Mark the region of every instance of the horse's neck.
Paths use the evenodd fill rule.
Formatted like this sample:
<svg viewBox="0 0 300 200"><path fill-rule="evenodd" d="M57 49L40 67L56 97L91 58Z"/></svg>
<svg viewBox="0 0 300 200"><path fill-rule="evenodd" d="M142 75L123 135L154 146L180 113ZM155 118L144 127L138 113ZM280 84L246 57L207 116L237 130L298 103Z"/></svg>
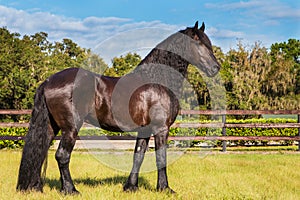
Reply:
<svg viewBox="0 0 300 200"><path fill-rule="evenodd" d="M140 64L138 67L140 67L145 68L141 65L149 64L154 63L152 64L164 65L167 67L172 69L180 73L184 77L186 76L188 64L189 64L187 60L185 59L187 58L186 54L189 54L189 41L188 43L189 37L184 34L177 32L166 39L157 45L145 58Z"/></svg>
<svg viewBox="0 0 300 200"><path fill-rule="evenodd" d="M164 66L167 68L171 68L168 70L174 70L174 72L178 72L184 77L185 77L187 72L187 68L189 63L185 60L179 55L172 52L157 48L156 48L151 51L139 65L137 69L149 70L150 67L160 66Z"/></svg>
<svg viewBox="0 0 300 200"><path fill-rule="evenodd" d="M186 41L186 35L178 33L172 35L162 42L155 47L142 61L133 72L137 74L141 77L146 81L163 85L173 91L176 95L180 93L182 86L184 80L187 73L188 61L183 58L189 48L188 47Z"/></svg>
<svg viewBox="0 0 300 200"><path fill-rule="evenodd" d="M187 72L188 62L180 57L179 55L174 54L174 53L159 49L153 49L151 53L141 62L133 72L134 74L138 74L143 80L149 83L153 83L165 86L167 88L173 92L176 96L181 94L182 86Z"/></svg>

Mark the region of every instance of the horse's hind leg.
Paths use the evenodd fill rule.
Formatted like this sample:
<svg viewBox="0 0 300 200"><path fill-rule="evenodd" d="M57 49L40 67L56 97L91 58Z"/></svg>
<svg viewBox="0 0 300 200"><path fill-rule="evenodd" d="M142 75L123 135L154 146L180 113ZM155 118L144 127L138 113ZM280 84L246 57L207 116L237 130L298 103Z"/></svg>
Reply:
<svg viewBox="0 0 300 200"><path fill-rule="evenodd" d="M53 117L50 113L49 115L48 129L48 133L50 138L49 143L50 141L49 145L51 144L55 137L55 135L56 137L59 131L60 131L60 127L57 124L53 118Z"/></svg>
<svg viewBox="0 0 300 200"><path fill-rule="evenodd" d="M167 140L169 129L167 128L161 128L163 129L156 131L158 132L154 135L155 141L155 146L156 160L156 164L158 173L157 186L157 190L161 191L164 190L174 193L174 191L170 188L168 184L167 171L167 162L166 158L167 154L166 155L167 145Z"/></svg>
<svg viewBox="0 0 300 200"><path fill-rule="evenodd" d="M144 156L147 149L150 137L150 135L142 135L140 132L136 141L136 144L134 152L133 166L129 177L123 188L125 192L126 191L134 191L138 189L138 177L141 165L144 159Z"/></svg>
<svg viewBox="0 0 300 200"><path fill-rule="evenodd" d="M72 128L68 129L62 129L62 137L55 155L56 160L57 160L61 177L61 181L62 187L61 191L66 194L79 193L76 189L74 185L70 174L69 165L71 154L72 151L76 141L76 139L78 132L76 128Z"/></svg>

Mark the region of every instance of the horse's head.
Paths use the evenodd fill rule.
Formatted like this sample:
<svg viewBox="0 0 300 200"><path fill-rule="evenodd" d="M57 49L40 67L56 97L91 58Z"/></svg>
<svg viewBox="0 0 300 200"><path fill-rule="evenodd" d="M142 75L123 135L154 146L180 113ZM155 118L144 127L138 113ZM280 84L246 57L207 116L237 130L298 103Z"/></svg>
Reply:
<svg viewBox="0 0 300 200"><path fill-rule="evenodd" d="M180 33L182 33L192 38L187 40L189 49L188 62L196 66L201 70L205 72L207 76L211 77L216 75L220 69L220 65L215 57L213 53L212 46L211 42L207 36L204 32L205 28L205 24L203 22L201 27L199 29L198 26L198 20L195 24L195 26L191 28L189 27L184 30L180 31Z"/></svg>

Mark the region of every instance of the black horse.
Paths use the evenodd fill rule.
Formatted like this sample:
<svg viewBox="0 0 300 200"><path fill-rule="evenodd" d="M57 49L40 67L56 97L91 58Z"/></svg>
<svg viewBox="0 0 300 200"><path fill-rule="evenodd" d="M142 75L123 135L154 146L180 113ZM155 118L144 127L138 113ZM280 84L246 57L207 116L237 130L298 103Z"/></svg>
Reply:
<svg viewBox="0 0 300 200"><path fill-rule="evenodd" d="M168 184L166 166L166 148L169 129L179 112L179 104L178 100L180 92L189 64L193 64L206 73L209 77L216 75L220 67L213 53L211 42L204 32L205 27L204 22L199 29L197 21L194 27L189 27L170 36L155 47L131 73L119 78L115 78L99 75L82 69L72 68L64 70L53 75L40 85L36 92L29 131L26 137L18 176L17 190L33 190L42 191L41 169L51 142L61 129L62 137L55 155L59 167L63 192L67 194L78 193L73 183L69 169L70 156L76 141L77 135L84 121L99 126L104 129L112 131L138 131L134 153L133 166L129 177L123 188L126 191L135 191L138 187L138 175L151 134L153 134L155 139L156 161L158 173L157 190L168 190L172 192Z"/></svg>

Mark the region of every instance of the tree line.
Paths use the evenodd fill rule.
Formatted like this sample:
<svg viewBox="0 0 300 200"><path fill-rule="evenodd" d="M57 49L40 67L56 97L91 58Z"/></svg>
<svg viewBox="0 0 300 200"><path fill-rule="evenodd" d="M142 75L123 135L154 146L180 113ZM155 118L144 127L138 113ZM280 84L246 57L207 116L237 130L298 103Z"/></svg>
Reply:
<svg viewBox="0 0 300 200"><path fill-rule="evenodd" d="M49 76L63 69L71 67L81 67L97 73L112 76L121 76L129 72L136 67L141 60L139 55L135 53L130 53L113 59L111 68L106 64L100 56L95 54L89 49L82 48L70 39L64 39L60 42L49 42L47 33L41 32L29 36L11 32L4 27L0 29L0 109L29 109L33 107L33 99L36 88ZM225 53L218 47L214 47L214 52L222 67L220 74L226 93L226 109L300 109L300 41L297 39L290 39L287 41L272 44L270 48L263 47L260 43L256 43L252 46L246 46L239 42L236 49L232 49ZM187 79L192 88L194 95L184 95L191 93L191 88L184 89L183 97L180 101L183 108L188 109L211 109L211 95L203 76L195 67L189 66Z"/></svg>
<svg viewBox="0 0 300 200"><path fill-rule="evenodd" d="M263 47L258 42L251 46L243 45L240 41L237 45L237 49L230 49L227 53L223 53L220 47L214 47L214 52L222 67L220 72L226 92L226 109L248 109L252 110L265 109L300 109L300 40L294 39L290 39L287 41L272 44L270 48ZM198 101L205 102L205 107L209 108L210 95L206 87L201 80L201 74L195 73L190 73L189 78L191 80L198 95Z"/></svg>

